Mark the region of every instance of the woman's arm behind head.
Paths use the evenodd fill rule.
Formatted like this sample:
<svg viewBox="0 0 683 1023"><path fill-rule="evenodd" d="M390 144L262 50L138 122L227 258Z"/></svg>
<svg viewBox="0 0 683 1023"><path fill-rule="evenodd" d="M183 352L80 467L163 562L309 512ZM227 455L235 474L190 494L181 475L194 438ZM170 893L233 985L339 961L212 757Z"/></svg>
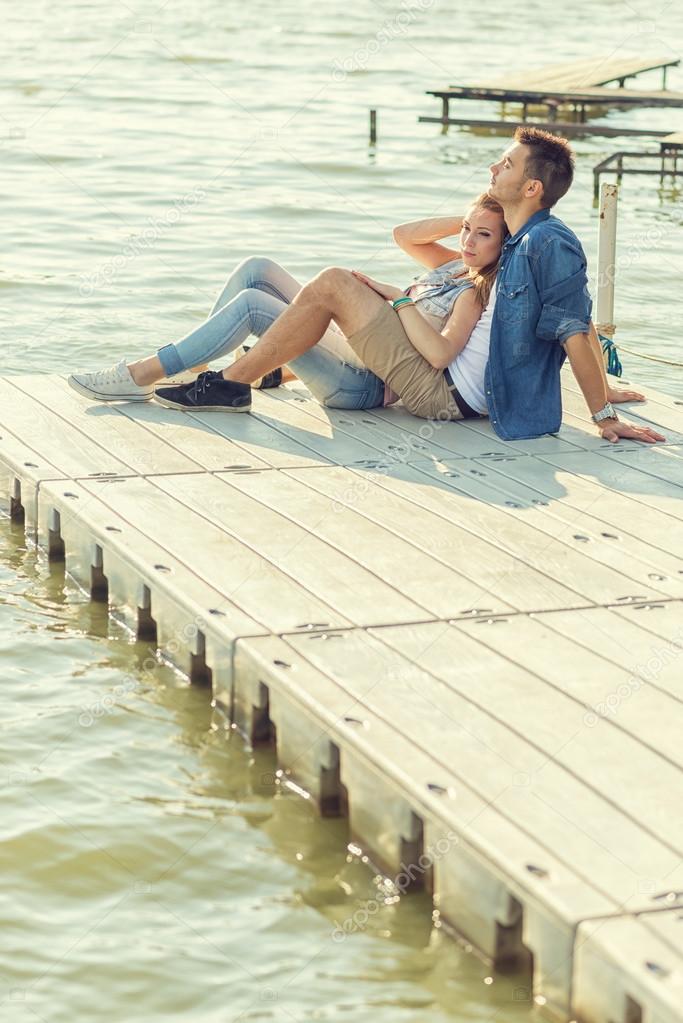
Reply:
<svg viewBox="0 0 683 1023"><path fill-rule="evenodd" d="M459 234L462 228L462 217L441 217L409 222L396 226L393 231L394 240L404 251L422 265L432 270L460 256L460 251L439 243L439 239L450 237Z"/></svg>

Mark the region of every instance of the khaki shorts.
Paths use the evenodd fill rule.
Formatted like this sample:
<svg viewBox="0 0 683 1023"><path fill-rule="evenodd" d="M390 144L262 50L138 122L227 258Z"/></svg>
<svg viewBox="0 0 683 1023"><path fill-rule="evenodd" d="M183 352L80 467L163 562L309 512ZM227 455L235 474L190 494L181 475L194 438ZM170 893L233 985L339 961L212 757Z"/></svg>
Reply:
<svg viewBox="0 0 683 1023"><path fill-rule="evenodd" d="M442 370L433 368L411 343L404 329L398 314L386 301L377 314L367 325L347 338L353 350L362 360L365 366L386 382L401 398L405 407L413 414L425 419L458 420L464 418L448 387Z"/></svg>

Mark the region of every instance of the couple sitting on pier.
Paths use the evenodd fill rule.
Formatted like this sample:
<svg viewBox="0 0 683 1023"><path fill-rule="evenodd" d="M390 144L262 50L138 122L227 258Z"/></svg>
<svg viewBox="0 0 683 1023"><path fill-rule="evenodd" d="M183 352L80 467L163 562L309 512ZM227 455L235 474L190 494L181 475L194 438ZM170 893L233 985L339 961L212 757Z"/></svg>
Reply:
<svg viewBox="0 0 683 1023"><path fill-rule="evenodd" d="M208 319L187 336L142 360L91 373L72 374L68 382L82 394L100 400L150 400L178 409L239 412L251 408L251 385L277 385L288 370L300 378L324 406L340 409L369 409L398 400L415 416L444 421L487 416L501 439L524 439L558 431L562 417L560 369L567 356L598 429L610 442L626 437L650 443L664 439L658 432L619 421L612 403L642 396L609 387L597 334L592 323L584 252L575 234L549 210L571 187L574 158L567 140L524 126L492 170L488 191L476 199L464 217L446 217L406 224L394 229L397 243L428 270L405 290L339 267L326 268L304 287L274 261L258 257L245 260L229 278ZM253 334L260 339L222 372L205 371L191 384L153 389L153 383L236 350ZM460 250L445 247L439 240L460 233Z"/></svg>

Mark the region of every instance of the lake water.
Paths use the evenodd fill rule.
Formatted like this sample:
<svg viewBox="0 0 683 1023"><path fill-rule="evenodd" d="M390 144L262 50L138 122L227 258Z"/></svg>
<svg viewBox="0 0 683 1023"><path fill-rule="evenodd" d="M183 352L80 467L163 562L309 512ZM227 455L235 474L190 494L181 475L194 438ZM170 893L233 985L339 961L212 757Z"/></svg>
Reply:
<svg viewBox="0 0 683 1023"><path fill-rule="evenodd" d="M3 372L60 372L144 354L186 333L208 310L231 267L251 252L273 256L303 280L330 263L356 267L400 284L415 270L391 242L391 227L401 220L457 212L488 183L487 167L505 144L501 138L417 124L417 114L438 114L439 104L424 90L584 56L682 55L683 9L681 5L578 1L566 10L540 0L517 10L497 0L483 8L450 2L277 4L96 2L4 5L0 179L6 240L0 274ZM212 717L208 696L161 664L151 678L140 668L148 652L25 545L22 534L5 522L0 524L2 710L0 863L3 878L0 1000L11 1023L120 1020L158 1023L182 1015L197 1023L328 1020L440 1023L529 1020L530 1005L511 1003L508 990L467 950L431 928L428 902L417 895L394 902L364 861L348 853L345 821L320 820L304 800L278 790L271 753L246 754L238 736L227 740ZM682 205L673 190L651 178L628 177L621 193L616 312L619 341L650 355L681 362ZM577 140L577 182L557 211L579 232L594 267L597 233L591 168L622 140ZM683 371L624 355L628 378L683 396ZM365 930L337 944L331 937L336 922L373 897L383 902ZM681 112L661 110L609 115L612 121L672 130L681 127ZM379 111L379 145L368 149L368 108ZM683 73L674 70L668 85L683 92ZM466 116L493 114L472 104ZM641 80L658 88L658 73Z"/></svg>

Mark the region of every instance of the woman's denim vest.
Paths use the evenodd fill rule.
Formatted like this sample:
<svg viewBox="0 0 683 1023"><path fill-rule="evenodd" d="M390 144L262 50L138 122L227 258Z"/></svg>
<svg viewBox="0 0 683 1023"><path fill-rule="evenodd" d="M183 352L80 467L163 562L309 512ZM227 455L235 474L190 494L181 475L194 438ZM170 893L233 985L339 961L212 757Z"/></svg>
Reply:
<svg viewBox="0 0 683 1023"><path fill-rule="evenodd" d="M470 276L453 277L464 270L464 265L461 258L457 258L446 263L433 270L429 270L413 278L413 285L426 285L430 286L415 301L422 311L434 316L441 318L443 325L447 319L458 296L463 291L474 286Z"/></svg>

